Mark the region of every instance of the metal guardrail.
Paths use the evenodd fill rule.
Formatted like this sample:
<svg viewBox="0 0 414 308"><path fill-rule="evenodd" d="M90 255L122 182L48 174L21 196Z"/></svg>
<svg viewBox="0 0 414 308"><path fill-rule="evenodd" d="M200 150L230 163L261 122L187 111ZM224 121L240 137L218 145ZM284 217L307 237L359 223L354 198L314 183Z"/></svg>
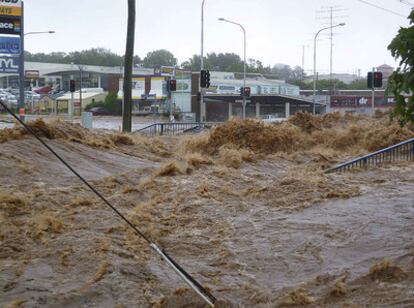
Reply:
<svg viewBox="0 0 414 308"><path fill-rule="evenodd" d="M329 173L337 171L347 171L355 167L361 168L381 164L385 162L390 162L400 160L414 160L414 138L413 138L397 144L375 152L369 154L337 165L325 171L325 173Z"/></svg>
<svg viewBox="0 0 414 308"><path fill-rule="evenodd" d="M151 136L164 135L168 135L173 136L183 134L188 132L195 131L199 129L210 128L214 126L222 124L222 122L173 122L169 123L168 121L164 123L155 123L143 128L139 129L133 132L142 133Z"/></svg>

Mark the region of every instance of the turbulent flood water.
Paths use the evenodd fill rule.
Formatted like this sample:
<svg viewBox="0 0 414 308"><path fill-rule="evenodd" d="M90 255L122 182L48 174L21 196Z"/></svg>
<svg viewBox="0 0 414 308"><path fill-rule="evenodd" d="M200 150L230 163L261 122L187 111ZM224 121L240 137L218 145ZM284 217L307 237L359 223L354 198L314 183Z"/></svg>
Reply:
<svg viewBox="0 0 414 308"><path fill-rule="evenodd" d="M225 149L215 156L183 152L182 138L147 139L137 136L92 134L59 124L55 138L47 141L140 229L168 253L218 299L217 307L414 307L414 203L412 193L414 186L414 164L406 162L347 173L327 175L320 171L320 154L295 153L291 155L253 155L247 152ZM204 303L137 237L72 175L31 138L15 135L16 140L8 140L0 145L0 307L204 307ZM326 164L327 155L325 151L321 161Z"/></svg>

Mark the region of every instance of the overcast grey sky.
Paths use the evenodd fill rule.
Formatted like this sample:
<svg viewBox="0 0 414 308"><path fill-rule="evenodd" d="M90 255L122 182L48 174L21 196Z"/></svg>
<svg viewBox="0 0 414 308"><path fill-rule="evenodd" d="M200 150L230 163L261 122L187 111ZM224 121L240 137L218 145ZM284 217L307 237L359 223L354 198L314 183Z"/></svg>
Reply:
<svg viewBox="0 0 414 308"><path fill-rule="evenodd" d="M326 20L318 19L321 15L315 12L326 6L337 6L345 10L335 14L347 17L337 19L348 24L344 27L337 28L334 44L334 72L345 72L352 73L361 68L363 76L371 67L386 63L394 66L396 64L386 48L401 26L408 26L407 19L369 6L357 0L206 0L205 9L205 52L235 52L242 56L243 49L242 32L238 27L216 20L221 16L241 23L246 27L248 38L247 57L259 59L266 65L285 63L293 66L302 64L302 46L305 45L305 70L311 70L313 66L313 36ZM55 30L57 34L26 36L26 50L33 52L63 51L67 52L95 47L104 47L123 55L126 35L127 0L25 0L26 14L26 32L32 31ZM200 16L201 0L137 0L137 16L135 53L143 57L150 51L163 48L170 50L178 59L180 63L200 51ZM322 35L318 45L317 70L322 73L329 72L329 39ZM406 16L410 13L410 7L397 0L366 0Z"/></svg>

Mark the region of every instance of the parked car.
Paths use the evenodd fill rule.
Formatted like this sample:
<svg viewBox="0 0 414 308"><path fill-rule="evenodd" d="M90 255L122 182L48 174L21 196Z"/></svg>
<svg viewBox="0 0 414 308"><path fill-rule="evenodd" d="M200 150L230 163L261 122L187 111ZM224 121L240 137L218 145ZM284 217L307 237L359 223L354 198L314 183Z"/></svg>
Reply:
<svg viewBox="0 0 414 308"><path fill-rule="evenodd" d="M43 86L45 87L41 87L33 90L33 92L34 92L38 94L47 94L54 88L51 86Z"/></svg>
<svg viewBox="0 0 414 308"><path fill-rule="evenodd" d="M280 117L275 116L277 115L271 114L269 115L263 115L261 116L261 120L266 123L271 123L282 122L286 120L286 118Z"/></svg>
<svg viewBox="0 0 414 308"><path fill-rule="evenodd" d="M49 97L53 99L55 99L61 96L63 96L66 92L62 90L52 90L54 91L50 91L48 94Z"/></svg>
<svg viewBox="0 0 414 308"><path fill-rule="evenodd" d="M94 107L89 110L89 112L91 112L94 116L97 115L110 115L111 113L104 107Z"/></svg>
<svg viewBox="0 0 414 308"><path fill-rule="evenodd" d="M37 102L39 99L40 101L41 96L38 94L32 91L25 91L25 100Z"/></svg>

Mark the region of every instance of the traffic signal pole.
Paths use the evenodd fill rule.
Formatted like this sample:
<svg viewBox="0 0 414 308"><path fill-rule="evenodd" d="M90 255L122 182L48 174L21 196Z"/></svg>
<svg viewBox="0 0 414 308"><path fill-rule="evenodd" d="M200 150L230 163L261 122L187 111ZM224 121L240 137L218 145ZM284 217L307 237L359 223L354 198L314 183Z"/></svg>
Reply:
<svg viewBox="0 0 414 308"><path fill-rule="evenodd" d="M205 0L202 1L201 16L201 64L201 70L204 70L204 8ZM204 120L205 115L204 114L204 92L203 94L204 89L200 87L200 117L199 122L203 122ZM200 77L201 79L201 75L200 73Z"/></svg>
<svg viewBox="0 0 414 308"><path fill-rule="evenodd" d="M376 114L375 113L375 68L372 68L372 115Z"/></svg>

